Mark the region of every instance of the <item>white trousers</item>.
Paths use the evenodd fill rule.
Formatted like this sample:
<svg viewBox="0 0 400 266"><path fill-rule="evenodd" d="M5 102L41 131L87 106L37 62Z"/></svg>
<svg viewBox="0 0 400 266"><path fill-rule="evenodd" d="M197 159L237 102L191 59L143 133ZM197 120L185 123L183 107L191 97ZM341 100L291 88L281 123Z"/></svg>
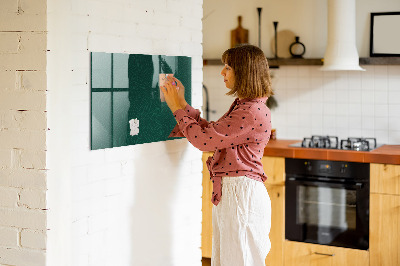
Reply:
<svg viewBox="0 0 400 266"><path fill-rule="evenodd" d="M271 202L267 191L263 183L243 176L237 177L222 177L222 195L221 200L217 206L213 205L212 216L213 231L212 244L212 253L211 266L261 266L265 265L265 259L271 247L269 236L271 221Z"/></svg>

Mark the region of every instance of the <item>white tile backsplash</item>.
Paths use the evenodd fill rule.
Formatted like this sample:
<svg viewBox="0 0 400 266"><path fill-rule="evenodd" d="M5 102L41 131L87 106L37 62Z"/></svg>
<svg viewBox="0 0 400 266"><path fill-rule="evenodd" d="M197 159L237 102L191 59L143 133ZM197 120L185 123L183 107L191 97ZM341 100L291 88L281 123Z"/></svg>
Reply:
<svg viewBox="0 0 400 266"><path fill-rule="evenodd" d="M273 87L278 104L278 108L272 110L272 127L277 129L277 137L281 139L299 139L313 134L336 135L340 138L355 137L376 137L379 143L400 144L400 66L384 65L364 65L365 71L342 71L334 72L320 71L318 66L282 66L278 69L271 70L273 76ZM220 82L219 72L214 74L207 70L208 65L204 69L204 84L213 89L215 94L219 91L227 92L224 84ZM234 99L224 96L218 98L218 102L211 96L210 106L224 105L229 107ZM222 108L214 115L217 119L227 110Z"/></svg>

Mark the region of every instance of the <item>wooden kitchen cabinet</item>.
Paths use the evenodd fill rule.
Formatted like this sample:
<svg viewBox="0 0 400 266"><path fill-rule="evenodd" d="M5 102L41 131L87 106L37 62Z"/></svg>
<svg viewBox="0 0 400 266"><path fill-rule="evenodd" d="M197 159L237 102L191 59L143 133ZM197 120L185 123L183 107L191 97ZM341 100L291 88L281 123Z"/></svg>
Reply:
<svg viewBox="0 0 400 266"><path fill-rule="evenodd" d="M370 207L370 266L383 266L400 265L400 183L400 165L378 164L370 164L371 172L370 176L371 182Z"/></svg>
<svg viewBox="0 0 400 266"><path fill-rule="evenodd" d="M214 154L211 152L204 152L202 156L203 166L203 179L202 184L203 188L202 197L202 230L201 241L202 257L211 258L212 252L212 207L213 205L211 201L212 191L212 183L210 180L210 175L206 163L208 157Z"/></svg>
<svg viewBox="0 0 400 266"><path fill-rule="evenodd" d="M371 266L395 266L400 265L400 196L396 195L391 195L377 194L373 193L370 197L370 256Z"/></svg>
<svg viewBox="0 0 400 266"><path fill-rule="evenodd" d="M369 255L368 251L345 248L313 244L290 241L286 240L284 244L284 251L285 255L284 264L286 266L353 266L365 266L369 265Z"/></svg>
<svg viewBox="0 0 400 266"><path fill-rule="evenodd" d="M284 246L285 224L284 220L285 216L284 210L285 210L284 202L285 196L285 187L283 186L271 185L265 184L271 201L271 228L269 236L271 243L271 249L268 254L266 258L266 266L276 266L283 265L283 254Z"/></svg>
<svg viewBox="0 0 400 266"><path fill-rule="evenodd" d="M278 157L264 156L261 161L262 162L264 171L268 178L265 182L265 184L274 185L285 185L285 158L281 157Z"/></svg>
<svg viewBox="0 0 400 266"><path fill-rule="evenodd" d="M370 163L370 189L371 193L380 193L385 194L400 195L400 165L382 164L378 164Z"/></svg>
<svg viewBox="0 0 400 266"><path fill-rule="evenodd" d="M285 187L284 188L285 180L285 158L281 157L276 157L264 156L262 159L263 168L268 178L265 183L271 202L271 230L269 235L271 243L271 249L266 259L266 266L274 266L283 265L284 236L285 234Z"/></svg>
<svg viewBox="0 0 400 266"><path fill-rule="evenodd" d="M272 216L270 238L272 247L266 259L266 266L276 266L283 265L284 223L284 183L285 179L284 168L285 159L282 157L263 157L262 162L265 172L268 178L265 184L266 187L271 200L272 210ZM203 152L203 183L202 206L202 257L210 258L212 254L212 205L211 201L212 189L212 184L210 181L210 176L206 164L208 157L212 156L213 152Z"/></svg>

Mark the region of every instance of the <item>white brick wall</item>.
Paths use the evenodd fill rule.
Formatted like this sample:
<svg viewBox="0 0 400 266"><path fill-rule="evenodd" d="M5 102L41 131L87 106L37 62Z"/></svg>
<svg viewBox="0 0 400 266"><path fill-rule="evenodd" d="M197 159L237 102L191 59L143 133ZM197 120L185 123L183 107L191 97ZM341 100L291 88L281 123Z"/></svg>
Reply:
<svg viewBox="0 0 400 266"><path fill-rule="evenodd" d="M0 131L0 265L45 265L46 233L47 220L46 203L46 132L47 128L46 117L46 49L47 45L46 22L46 1L17 1L5 0L0 3Z"/></svg>
<svg viewBox="0 0 400 266"><path fill-rule="evenodd" d="M192 104L197 108L201 107L202 61L202 0L152 0L148 1L128 0L111 1L72 0L68 1L49 1L48 6L48 29L47 78L48 96L47 101L48 121L46 166L48 170L48 185L47 202L48 214L47 264L60 266L79 265L201 265L201 165L201 153L189 145L186 140L177 140L101 150L90 151L90 52L138 53L192 56Z"/></svg>

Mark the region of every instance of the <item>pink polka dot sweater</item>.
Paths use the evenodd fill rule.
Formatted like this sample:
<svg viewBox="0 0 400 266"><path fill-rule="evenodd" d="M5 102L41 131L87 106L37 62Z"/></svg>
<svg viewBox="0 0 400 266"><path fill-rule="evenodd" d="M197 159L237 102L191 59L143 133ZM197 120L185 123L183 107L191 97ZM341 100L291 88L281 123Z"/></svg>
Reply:
<svg viewBox="0 0 400 266"><path fill-rule="evenodd" d="M179 122L172 131L169 137L186 137L191 144L202 151L215 151L213 156L208 158L207 165L213 185L213 193L211 201L214 205L218 205L222 197L221 181L224 176L245 176L263 182L267 179L261 161L264 150L270 138L271 122L270 111L266 105L267 96L263 98L249 99L242 99L236 98L228 111L216 122L209 122L200 117L200 111L188 105L184 109L180 109L174 112L174 116Z"/></svg>

